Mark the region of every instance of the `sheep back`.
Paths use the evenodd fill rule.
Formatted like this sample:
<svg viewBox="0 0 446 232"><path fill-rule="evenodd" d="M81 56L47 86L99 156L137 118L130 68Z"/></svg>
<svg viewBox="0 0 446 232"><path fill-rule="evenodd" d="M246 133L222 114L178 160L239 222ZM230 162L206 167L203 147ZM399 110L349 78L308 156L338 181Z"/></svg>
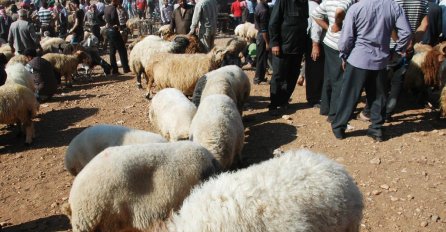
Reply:
<svg viewBox="0 0 446 232"><path fill-rule="evenodd" d="M20 55L16 55L11 58L6 65L6 67L8 67L12 65L18 63L22 63L20 64L26 65L28 61L27 60L26 56L22 55L18 54Z"/></svg>
<svg viewBox="0 0 446 232"><path fill-rule="evenodd" d="M354 181L343 167L337 163L321 155L305 150L287 152L281 156L233 173L223 173L215 177L198 187L194 188L190 196L186 198L180 210L174 215L168 225L169 231L199 231L203 232L234 231L244 232L253 231L259 232L306 231L333 232L358 231L362 216L363 204L361 193Z"/></svg>
<svg viewBox="0 0 446 232"><path fill-rule="evenodd" d="M209 95L214 94L224 94L232 98L236 104L241 115L243 111L243 106L250 94L250 90L251 88L249 79L245 72L239 67L235 65L229 65L210 72L206 74L207 78L206 84L201 95L201 99Z"/></svg>
<svg viewBox="0 0 446 232"><path fill-rule="evenodd" d="M209 54L179 54L162 53L153 55L145 69L145 72L148 79L148 83L154 82L157 90L168 88L175 88L181 90L185 95L190 96L192 95L196 83L201 76L212 70L211 65L212 61ZM152 86L148 86L149 89Z"/></svg>
<svg viewBox="0 0 446 232"><path fill-rule="evenodd" d="M197 109L195 105L187 99L181 91L173 88L167 88L158 92L151 101L149 109L149 119L154 126L159 129L162 135L169 140L172 141L184 140L189 138L189 131L191 123Z"/></svg>
<svg viewBox="0 0 446 232"><path fill-rule="evenodd" d="M93 158L102 151L108 147L134 144L157 143L167 142L162 136L153 133L115 125L95 125L84 130L71 141L67 149L64 162L66 170L68 170L72 175L76 176L87 164Z"/></svg>
<svg viewBox="0 0 446 232"><path fill-rule="evenodd" d="M72 212L71 223L74 231L117 231L144 230L150 227L153 222L167 218L172 210L177 210L194 185L207 178L218 170L212 157L207 150L191 142L183 141L172 143L160 143L148 145L132 145L108 148L95 157L74 180L69 198L69 204Z"/></svg>
<svg viewBox="0 0 446 232"><path fill-rule="evenodd" d="M54 53L48 53L42 56L42 58L46 60L52 64L57 73L58 73L62 76L66 77L71 75L75 73L77 69L78 63L79 65L78 58L74 55L69 55Z"/></svg>
<svg viewBox="0 0 446 232"><path fill-rule="evenodd" d="M244 129L241 117L233 100L225 95L215 94L205 97L202 101L192 121L190 128L190 139L208 149L214 156L216 160L220 162L221 166L225 169L229 168L236 156L240 157L244 142Z"/></svg>
<svg viewBox="0 0 446 232"><path fill-rule="evenodd" d="M49 53L57 51L60 45L65 44L66 42L64 39L56 37L52 37L54 38L47 38L46 40L42 41L41 42L42 51L45 55L45 53Z"/></svg>

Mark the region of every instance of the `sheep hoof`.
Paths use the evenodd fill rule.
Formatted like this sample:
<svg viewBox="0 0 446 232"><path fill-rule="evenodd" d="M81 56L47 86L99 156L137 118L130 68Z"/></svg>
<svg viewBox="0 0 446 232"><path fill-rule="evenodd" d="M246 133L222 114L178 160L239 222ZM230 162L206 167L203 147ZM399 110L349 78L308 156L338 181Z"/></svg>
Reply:
<svg viewBox="0 0 446 232"><path fill-rule="evenodd" d="M137 83L137 87L138 89L142 89L142 84L141 83Z"/></svg>
<svg viewBox="0 0 446 232"><path fill-rule="evenodd" d="M151 100L152 98L150 92L149 92L144 95L146 99Z"/></svg>

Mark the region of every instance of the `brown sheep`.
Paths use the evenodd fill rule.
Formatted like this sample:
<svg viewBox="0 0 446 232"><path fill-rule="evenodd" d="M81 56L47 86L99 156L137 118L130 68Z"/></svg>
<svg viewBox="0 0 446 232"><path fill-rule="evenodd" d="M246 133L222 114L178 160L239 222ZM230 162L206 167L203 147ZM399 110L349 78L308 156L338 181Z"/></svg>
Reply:
<svg viewBox="0 0 446 232"><path fill-rule="evenodd" d="M82 51L78 51L71 55L59 54L55 53L51 53L45 54L42 58L50 62L53 66L58 74L65 77L66 85L71 87L72 83L72 75L76 73L78 65L82 63L87 64L85 65L91 66L92 61L90 56L86 53Z"/></svg>

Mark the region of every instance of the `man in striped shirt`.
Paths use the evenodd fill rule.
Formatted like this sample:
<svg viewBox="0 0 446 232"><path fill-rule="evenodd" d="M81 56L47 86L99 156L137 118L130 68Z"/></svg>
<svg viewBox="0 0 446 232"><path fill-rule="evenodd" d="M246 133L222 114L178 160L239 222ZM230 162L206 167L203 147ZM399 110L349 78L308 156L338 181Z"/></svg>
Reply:
<svg viewBox="0 0 446 232"><path fill-rule="evenodd" d="M408 20L411 30L411 31L414 36L412 41L407 49L407 53L413 52L413 45L420 41L424 31L426 31L428 22L427 16L428 10L428 0L393 0L396 2L403 8L405 15ZM390 90L386 105L386 119L387 121L391 120L391 116L396 106L398 97L400 93L403 83L403 68L396 70L391 80L390 86ZM392 49L394 48L398 39L395 32L392 35L392 41L390 47ZM407 56L406 58L411 58L411 56Z"/></svg>
<svg viewBox="0 0 446 232"><path fill-rule="evenodd" d="M354 0L325 0L311 13L311 17L327 32L323 41L324 45L325 57L324 80L321 98L320 115L328 115L328 121L332 121L336 113L342 81L343 72L341 59L339 57L338 42L341 32L343 19L347 10L354 2Z"/></svg>
<svg viewBox="0 0 446 232"><path fill-rule="evenodd" d="M38 12L38 15L41 26L40 31L40 32L42 36L45 31L49 31L50 32L50 36L54 36L54 31L51 25L52 25L53 22L52 22L55 17L55 16L52 11L48 8L48 4L46 1L42 1L41 3L41 7Z"/></svg>

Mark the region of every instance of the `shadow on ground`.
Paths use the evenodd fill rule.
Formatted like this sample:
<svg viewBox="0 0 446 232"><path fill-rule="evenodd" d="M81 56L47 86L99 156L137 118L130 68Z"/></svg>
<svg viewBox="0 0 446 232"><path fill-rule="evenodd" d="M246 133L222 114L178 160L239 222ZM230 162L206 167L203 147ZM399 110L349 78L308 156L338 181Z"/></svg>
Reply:
<svg viewBox="0 0 446 232"><path fill-rule="evenodd" d="M72 138L82 131L84 128L79 127L71 128L70 127L76 126L76 123L94 115L98 112L98 108L82 108L77 107L73 108L50 111L39 115L38 114L39 121L35 123L36 139L34 139L33 144L29 146L24 145L25 137L17 137L17 129L10 131L3 129L0 133L0 155L18 152L29 149L44 148L53 148L68 145Z"/></svg>
<svg viewBox="0 0 446 232"><path fill-rule="evenodd" d="M269 159L273 157L273 151L278 148L295 140L297 136L297 130L295 126L284 123L271 123L267 122L267 123L260 124L249 127L249 130L246 135L245 140L245 144L242 153L242 163L240 168L246 167L250 165L264 161Z"/></svg>
<svg viewBox="0 0 446 232"><path fill-rule="evenodd" d="M32 232L30 231L37 232L35 231L42 232L46 232L63 231L67 230L71 228L69 220L67 216L63 215L54 215L47 217L38 219L28 222L17 225L10 226L2 229L1 231L4 232Z"/></svg>

